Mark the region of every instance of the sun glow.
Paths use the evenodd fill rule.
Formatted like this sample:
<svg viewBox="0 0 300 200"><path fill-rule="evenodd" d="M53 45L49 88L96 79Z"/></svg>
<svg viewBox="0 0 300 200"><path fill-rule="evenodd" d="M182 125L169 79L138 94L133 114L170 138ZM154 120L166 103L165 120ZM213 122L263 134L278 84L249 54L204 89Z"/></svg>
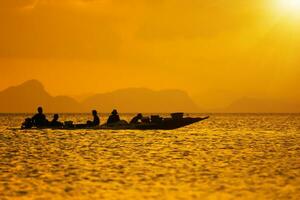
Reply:
<svg viewBox="0 0 300 200"><path fill-rule="evenodd" d="M285 13L285 14L300 18L300 0L279 0L278 3L278 8L280 11Z"/></svg>

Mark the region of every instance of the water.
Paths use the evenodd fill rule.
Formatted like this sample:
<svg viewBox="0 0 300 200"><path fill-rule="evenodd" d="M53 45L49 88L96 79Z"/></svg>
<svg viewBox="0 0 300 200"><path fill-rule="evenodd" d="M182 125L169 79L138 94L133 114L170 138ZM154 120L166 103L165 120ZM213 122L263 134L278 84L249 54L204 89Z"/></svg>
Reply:
<svg viewBox="0 0 300 200"><path fill-rule="evenodd" d="M73 131L56 131L52 130L30 131L12 130L11 128L19 125L26 115L0 115L0 199L94 199L222 199L300 199L300 115L295 115L223 114L215 114L207 121L184 128L172 131L109 131L105 130ZM82 123L90 116L86 115L64 115L62 119L71 119ZM126 118L132 117L127 114Z"/></svg>

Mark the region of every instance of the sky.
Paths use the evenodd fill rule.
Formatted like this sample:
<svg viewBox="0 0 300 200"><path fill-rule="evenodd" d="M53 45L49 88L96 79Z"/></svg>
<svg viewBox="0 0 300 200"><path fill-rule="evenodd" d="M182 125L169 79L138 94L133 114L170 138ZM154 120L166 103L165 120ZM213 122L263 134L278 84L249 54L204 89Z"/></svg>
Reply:
<svg viewBox="0 0 300 200"><path fill-rule="evenodd" d="M266 99L277 99L296 102L300 100L300 32L300 0L212 0L208 1L192 0L74 0L0 0L0 90L30 79L38 79L44 84L49 92L54 95L69 94L82 94L112 91L116 89L134 87L144 87L157 90L170 88L186 90L199 104L208 107L220 107L240 98L247 97Z"/></svg>

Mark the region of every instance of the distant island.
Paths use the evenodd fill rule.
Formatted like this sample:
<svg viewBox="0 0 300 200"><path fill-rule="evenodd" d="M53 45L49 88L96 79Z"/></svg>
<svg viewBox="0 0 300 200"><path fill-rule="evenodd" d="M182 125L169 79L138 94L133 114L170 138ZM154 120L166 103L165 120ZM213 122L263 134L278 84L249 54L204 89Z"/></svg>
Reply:
<svg viewBox="0 0 300 200"><path fill-rule="evenodd" d="M215 109L207 109L200 107L201 102L195 103L193 99L184 91L174 89L157 91L145 88L131 88L116 90L111 92L87 95L78 98L69 96L51 96L46 90L42 83L36 80L29 80L19 85L8 88L0 92L0 113L30 113L35 112L38 106L43 106L46 112L71 113L81 113L90 112L90 110L95 109L106 113L115 108L124 113L135 113L139 112L150 113L168 113L175 112L198 113L210 112L213 113L300 113L300 102L288 102L283 100L265 99L254 98L246 97L236 100L226 107Z"/></svg>
<svg viewBox="0 0 300 200"><path fill-rule="evenodd" d="M226 108L218 110L219 112L224 113L299 113L300 111L300 103L294 102L289 102L284 100L276 99L264 99L245 97L239 99L235 101Z"/></svg>
<svg viewBox="0 0 300 200"><path fill-rule="evenodd" d="M0 113L28 113L35 112L37 106L43 106L46 112L68 112L72 113L87 112L93 109L97 109L101 112L109 112L114 108L115 108L124 113L139 112L151 113L152 112L162 113L169 112L202 112L185 91L177 90L166 90L156 91L144 88L135 88L123 89L107 93L97 94L89 97L81 101L78 101L68 96L51 96L45 89L42 83L36 80L30 80L20 85L8 88L0 92Z"/></svg>

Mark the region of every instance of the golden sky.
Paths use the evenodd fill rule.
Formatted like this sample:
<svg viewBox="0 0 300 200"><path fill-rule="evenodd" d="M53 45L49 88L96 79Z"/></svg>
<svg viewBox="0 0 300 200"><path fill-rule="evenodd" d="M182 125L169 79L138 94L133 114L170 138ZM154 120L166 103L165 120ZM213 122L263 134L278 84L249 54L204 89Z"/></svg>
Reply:
<svg viewBox="0 0 300 200"><path fill-rule="evenodd" d="M249 97L295 101L300 100L300 29L300 4L300 0L212 0L208 1L196 0L66 0L0 0L0 64L1 68L0 81L0 90L33 78L42 81L51 94L75 94L101 92L130 87L145 87L155 89L175 88L182 89L209 106L217 106L245 96Z"/></svg>

